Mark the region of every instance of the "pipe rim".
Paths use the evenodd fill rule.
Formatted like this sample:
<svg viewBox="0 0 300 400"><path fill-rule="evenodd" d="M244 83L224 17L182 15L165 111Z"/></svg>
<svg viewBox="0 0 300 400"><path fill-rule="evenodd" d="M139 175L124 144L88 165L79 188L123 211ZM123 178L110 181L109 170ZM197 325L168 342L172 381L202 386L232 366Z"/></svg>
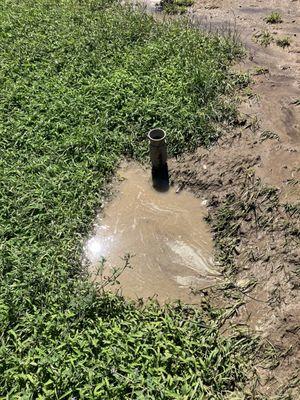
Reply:
<svg viewBox="0 0 300 400"><path fill-rule="evenodd" d="M148 136L149 140L155 142L159 142L164 140L166 136L166 134L164 130L159 128L153 128L155 129L151 129L148 133ZM152 135L156 134L154 133L158 134L159 137L153 137Z"/></svg>

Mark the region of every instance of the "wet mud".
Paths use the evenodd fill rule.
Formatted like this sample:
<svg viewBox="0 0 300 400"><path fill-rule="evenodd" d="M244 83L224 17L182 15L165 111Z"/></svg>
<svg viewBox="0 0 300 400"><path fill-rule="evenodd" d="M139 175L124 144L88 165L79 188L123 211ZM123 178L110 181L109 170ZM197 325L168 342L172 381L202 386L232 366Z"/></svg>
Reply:
<svg viewBox="0 0 300 400"><path fill-rule="evenodd" d="M300 372L300 269L300 215L299 211L300 189L300 90L300 0L271 1L266 3L256 0L225 0L221 1L199 0L190 12L193 19L205 21L213 32L233 35L244 44L248 55L233 69L251 74L251 83L245 94L240 94L240 110L242 125L224 129L224 135L211 150L200 149L191 155L184 156L173 172L174 180L192 188L197 196L207 196L211 219L212 232L216 242L217 254L224 268L223 274L228 276L228 282L207 294L209 301L219 306L237 306L236 311L227 323L258 334L267 352L256 363L256 375L249 379L248 386L254 397L296 400L300 398L299 380ZM264 31L270 32L274 41L266 48L257 42L257 38ZM279 12L284 22L277 24L266 24L265 17L274 11ZM291 45L283 49L276 44L276 39L289 36ZM222 216L227 211L229 225L233 230L228 229L222 225ZM234 222L230 225L230 215L234 216Z"/></svg>
<svg viewBox="0 0 300 400"><path fill-rule="evenodd" d="M252 74L250 87L252 92L243 98L240 111L249 120L249 128L244 130L252 140L250 145L254 153L260 157L260 162L255 167L257 175L262 178L265 183L279 188L281 197L285 201L297 202L300 198L300 185L290 190L287 180L296 179L300 182L300 107L297 101L300 97L300 2L291 0L280 1L274 0L264 3L258 0L224 0L220 1L210 0L202 0L196 2L189 15L193 19L202 21L202 25L210 26L211 31L226 34L234 34L245 46L248 55L234 69ZM262 145L253 134L253 130L257 130L259 135L267 131L277 135L279 140L267 140ZM283 23L269 24L264 19L274 11L280 13ZM261 33L268 31L271 35L272 41L269 46L262 46L257 39ZM277 39L288 37L291 41L290 46L282 48L276 44Z"/></svg>
<svg viewBox="0 0 300 400"><path fill-rule="evenodd" d="M138 299L156 298L160 302L168 302L179 299L189 303L196 302L195 296L191 293L191 287L201 289L209 287L220 281L219 273L213 266L213 245L208 224L204 220L206 210L200 199L194 197L190 192L184 191L176 192L173 186L167 191L160 191L153 189L150 169L145 169L138 165L131 163L122 166L118 173L118 180L115 187L115 194L105 207L96 222L93 234L88 240L85 246L85 256L89 263L90 272L96 280L100 280L102 276L95 276L102 258L106 258L104 275L109 275L114 267L121 268L124 264L123 258L128 252L131 256L130 261L131 268L127 268L118 279L120 284L113 288L129 298Z"/></svg>
<svg viewBox="0 0 300 400"><path fill-rule="evenodd" d="M265 185L255 173L255 167L262 161L240 139L239 133L228 132L219 140L218 144L209 150L199 149L193 154L183 156L170 166L172 183L178 185L190 188L197 196L206 197L209 211L209 219L216 250L216 261L220 262L223 279L219 286L201 293L203 299L218 307L234 307L235 311L228 321L228 330L231 325L258 335L272 354L271 360L259 359L256 368L257 375L249 378L249 390L256 394L261 393L271 399L276 394L281 399L298 399L299 389L298 383L300 366L300 257L300 209L287 203L282 203L279 190Z"/></svg>

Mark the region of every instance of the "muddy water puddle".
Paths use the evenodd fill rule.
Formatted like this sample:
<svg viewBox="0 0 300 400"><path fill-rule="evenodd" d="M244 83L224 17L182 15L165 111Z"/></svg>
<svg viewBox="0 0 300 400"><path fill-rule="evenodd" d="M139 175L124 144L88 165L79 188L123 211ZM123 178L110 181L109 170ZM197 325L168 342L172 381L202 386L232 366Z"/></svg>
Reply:
<svg viewBox="0 0 300 400"><path fill-rule="evenodd" d="M200 289L214 285L221 278L213 266L213 247L209 229L204 219L206 211L200 200L194 197L191 193L184 191L177 193L172 187L166 192L158 192L151 186L150 171L134 164L130 164L122 167L119 171L120 180L117 185L117 193L107 205L96 221L93 234L85 244L85 256L89 264L90 272L95 279L100 279L96 272L103 256L106 260L104 275L108 275L114 267L121 268L125 264L123 259L127 252L131 254L130 264L131 268L125 270L119 278L120 285L112 287L122 292L124 296L132 299L154 297L161 302L179 299L190 302L196 301L195 297L191 292L191 287Z"/></svg>

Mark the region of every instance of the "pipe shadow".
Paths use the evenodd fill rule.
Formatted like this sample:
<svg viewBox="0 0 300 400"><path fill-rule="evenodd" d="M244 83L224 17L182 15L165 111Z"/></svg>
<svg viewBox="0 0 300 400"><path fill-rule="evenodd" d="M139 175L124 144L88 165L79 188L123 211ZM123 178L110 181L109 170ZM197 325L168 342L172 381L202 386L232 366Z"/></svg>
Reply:
<svg viewBox="0 0 300 400"><path fill-rule="evenodd" d="M153 167L152 165L152 181L154 189L159 192L166 192L168 191L170 186L168 166L166 162L165 164L159 167Z"/></svg>

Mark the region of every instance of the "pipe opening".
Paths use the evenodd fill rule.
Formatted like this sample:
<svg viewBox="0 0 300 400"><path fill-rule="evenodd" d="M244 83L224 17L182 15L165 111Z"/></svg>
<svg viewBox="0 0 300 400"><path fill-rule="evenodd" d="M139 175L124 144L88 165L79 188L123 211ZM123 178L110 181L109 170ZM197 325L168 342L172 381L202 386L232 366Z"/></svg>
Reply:
<svg viewBox="0 0 300 400"><path fill-rule="evenodd" d="M150 141L154 141L156 142L163 141L165 139L166 135L165 131L159 128L155 128L155 129L150 130L148 134L148 139L149 137Z"/></svg>

